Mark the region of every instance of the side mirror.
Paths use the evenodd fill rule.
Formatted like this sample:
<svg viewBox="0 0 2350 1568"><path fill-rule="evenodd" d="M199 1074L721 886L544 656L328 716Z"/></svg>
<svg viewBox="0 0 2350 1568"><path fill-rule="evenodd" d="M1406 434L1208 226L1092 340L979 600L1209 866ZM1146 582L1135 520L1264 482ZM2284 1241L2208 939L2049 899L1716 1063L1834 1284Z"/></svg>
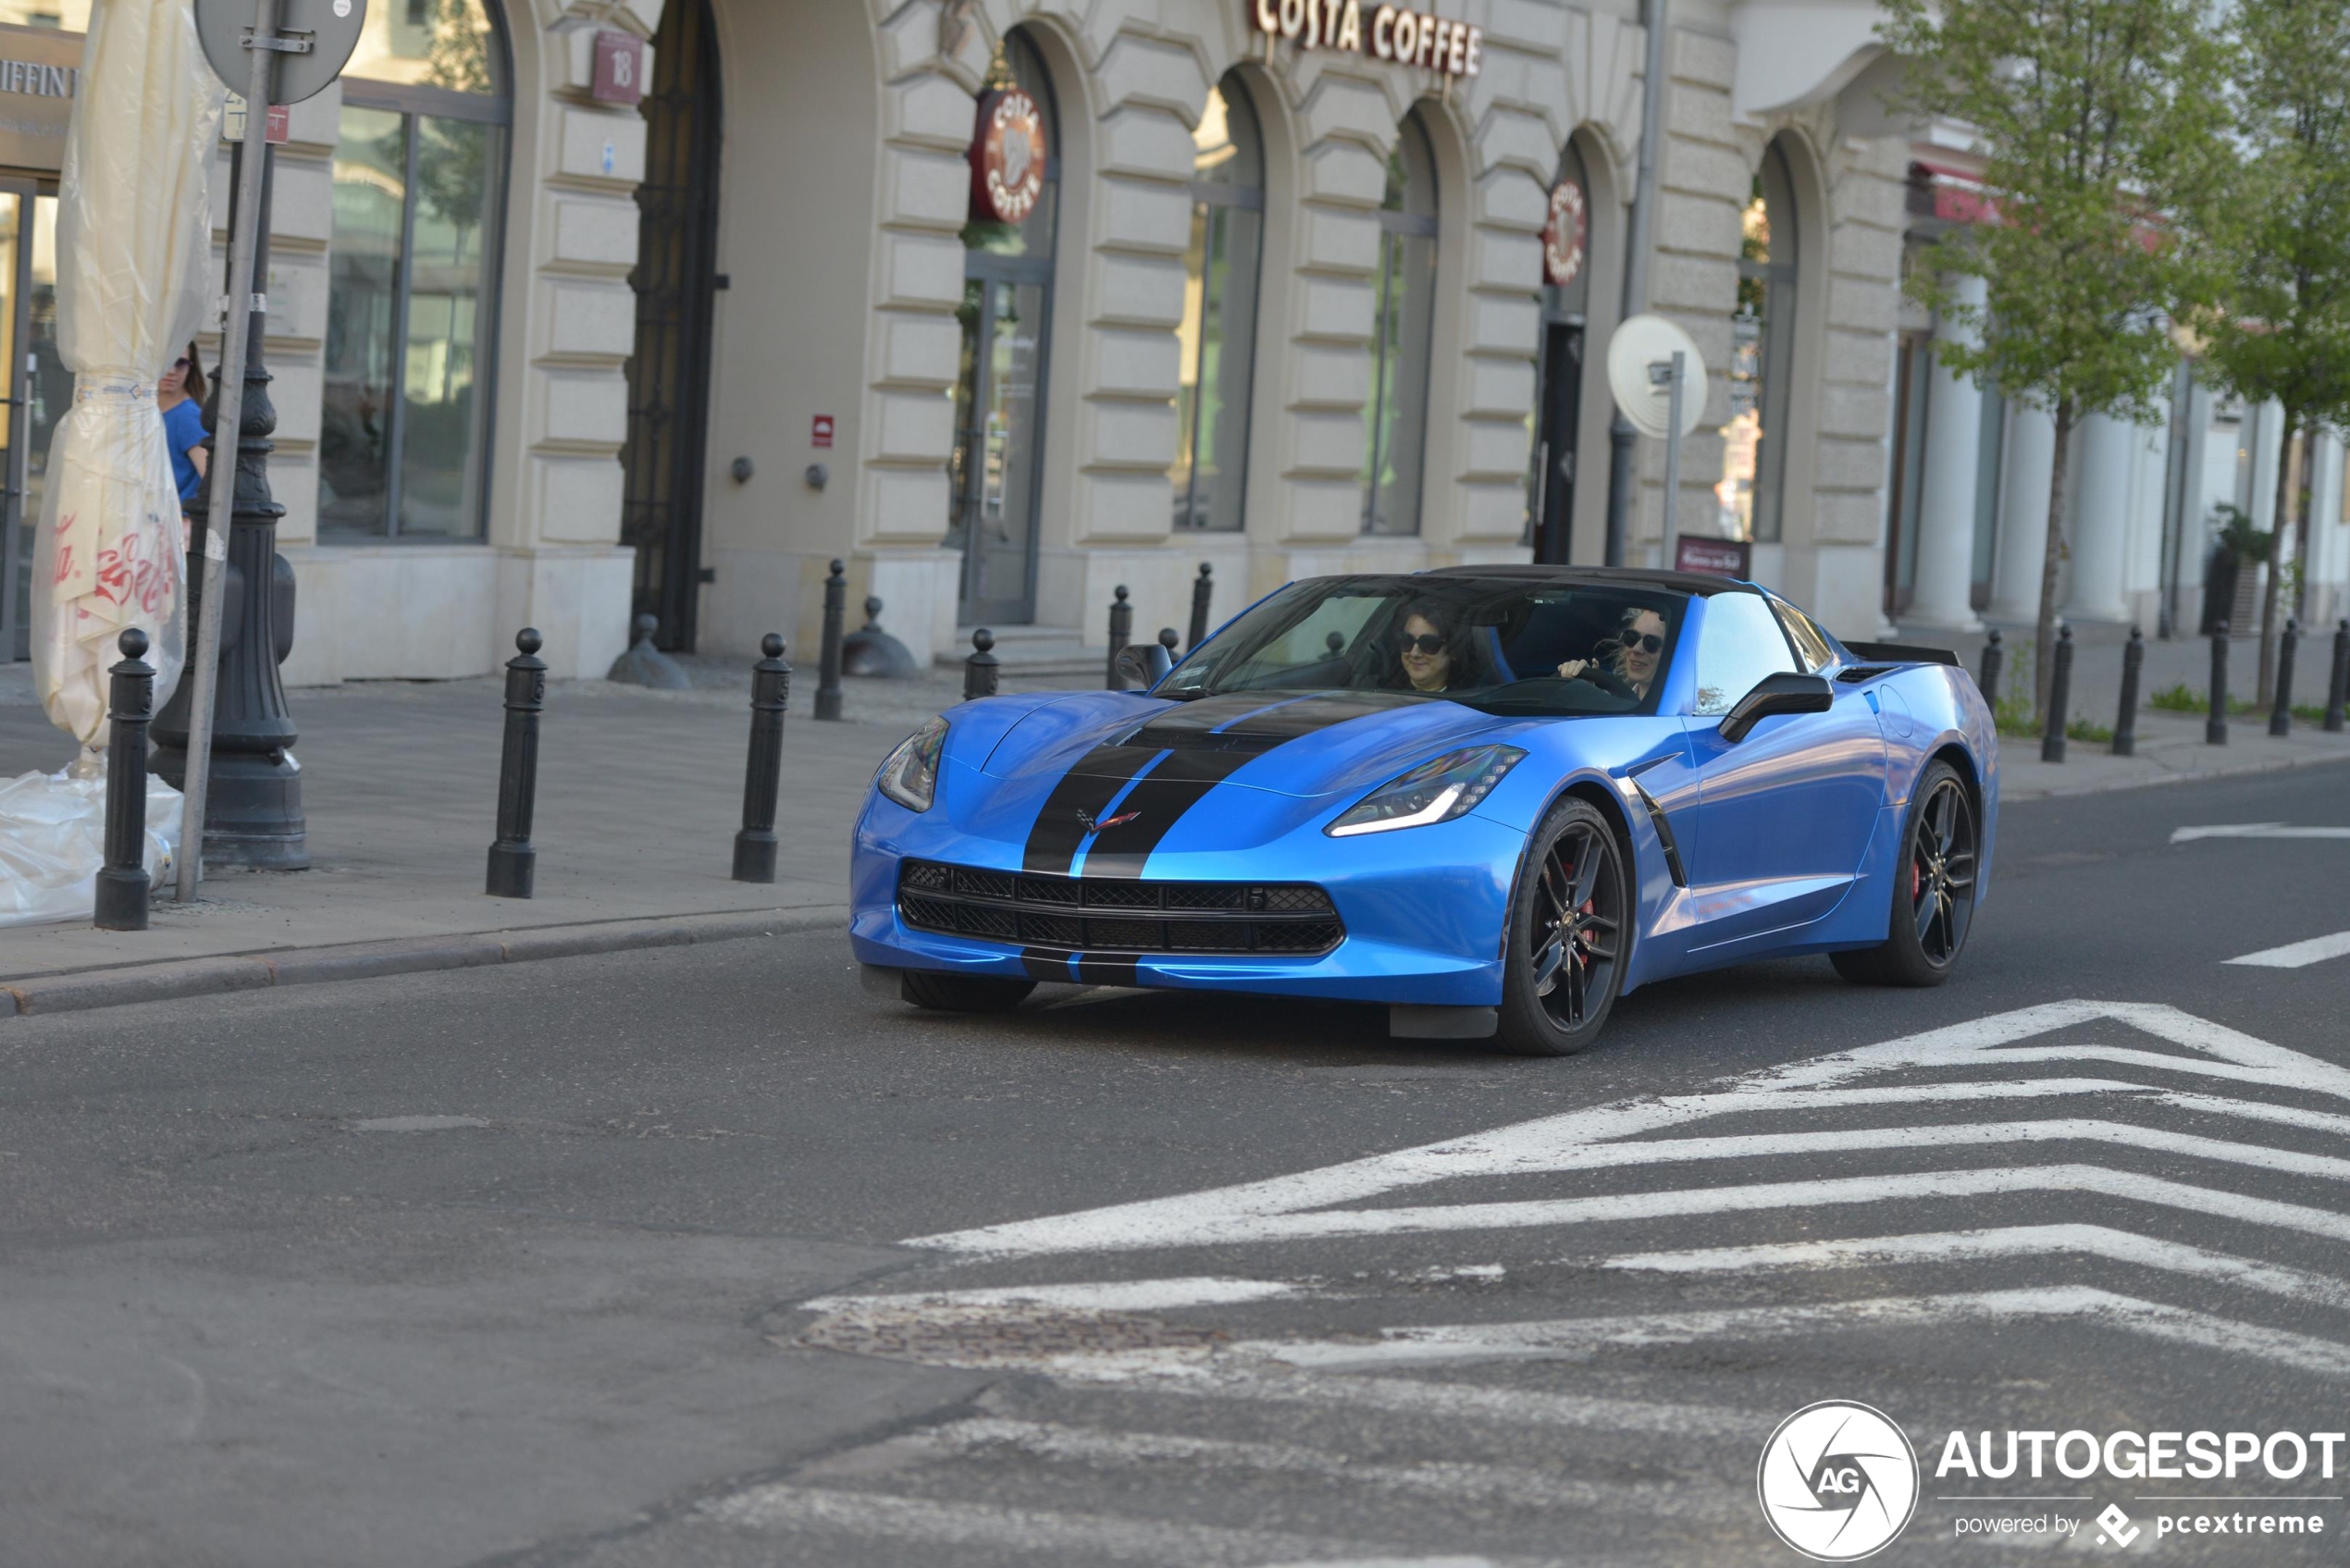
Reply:
<svg viewBox="0 0 2350 1568"><path fill-rule="evenodd" d="M1115 666L1121 678L1131 685L1146 690L1156 685L1172 670L1172 661L1167 649L1157 643L1129 645L1119 649L1115 660Z"/></svg>
<svg viewBox="0 0 2350 1568"><path fill-rule="evenodd" d="M1719 724L1719 732L1725 741L1733 745L1743 740L1761 720L1775 715L1829 711L1833 705L1833 688L1824 676L1778 672L1764 677L1729 710Z"/></svg>

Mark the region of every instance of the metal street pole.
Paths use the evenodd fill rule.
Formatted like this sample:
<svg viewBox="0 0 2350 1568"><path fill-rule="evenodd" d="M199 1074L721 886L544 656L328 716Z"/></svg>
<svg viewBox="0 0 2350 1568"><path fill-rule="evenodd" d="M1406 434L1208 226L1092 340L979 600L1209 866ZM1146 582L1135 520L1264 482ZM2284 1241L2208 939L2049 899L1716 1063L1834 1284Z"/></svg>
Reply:
<svg viewBox="0 0 2350 1568"><path fill-rule="evenodd" d="M229 274L209 491L201 589L196 598L195 639L189 661L191 695L176 895L181 903L192 901L201 874L204 827L221 636L221 590L239 463L235 455L241 419L244 371L252 324L254 264L266 167L268 106L277 53L278 0L255 0L243 137L238 154L240 179L231 221ZM247 593L267 593L266 573L262 580L246 584Z"/></svg>
<svg viewBox="0 0 2350 1568"><path fill-rule="evenodd" d="M1667 0L1643 0L1643 22L1645 32L1642 117L1634 194L1627 228L1619 321L1628 320L1647 309L1647 262L1651 241L1656 176L1656 145L1661 133L1664 44L1667 19ZM1635 428L1619 405L1610 426L1611 467L1605 527L1604 565L1624 566L1630 516L1635 508L1638 480Z"/></svg>
<svg viewBox="0 0 2350 1568"><path fill-rule="evenodd" d="M1683 431L1683 403L1686 371L1686 354L1676 350L1665 371L1669 380L1669 407L1665 466L1661 568L1674 570L1677 532L1677 505ZM1652 377L1657 367L1651 366Z"/></svg>

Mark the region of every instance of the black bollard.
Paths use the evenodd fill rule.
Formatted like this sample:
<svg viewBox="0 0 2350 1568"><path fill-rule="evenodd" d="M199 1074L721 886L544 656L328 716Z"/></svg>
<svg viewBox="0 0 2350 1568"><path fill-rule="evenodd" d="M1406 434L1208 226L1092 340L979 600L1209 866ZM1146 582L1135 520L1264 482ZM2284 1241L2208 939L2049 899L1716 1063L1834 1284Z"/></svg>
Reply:
<svg viewBox="0 0 2350 1568"><path fill-rule="evenodd" d="M734 842L732 880L771 884L775 879L778 840L774 832L790 666L784 661L785 639L771 632L761 639L762 659L753 665L752 718L746 775L742 823Z"/></svg>
<svg viewBox="0 0 2350 1568"><path fill-rule="evenodd" d="M1985 701L1996 709L1998 698L1998 685L2003 670L2004 653L2002 636L1998 629L1993 628L1989 633L1982 656L1979 688Z"/></svg>
<svg viewBox="0 0 2350 1568"><path fill-rule="evenodd" d="M2344 730L2345 704L2350 702L2350 618L2344 618L2339 623L2334 640L2328 700L2322 725L2327 732L2339 733Z"/></svg>
<svg viewBox="0 0 2350 1568"><path fill-rule="evenodd" d="M2223 620L2215 623L2211 640L2208 718L2207 723L2207 745L2226 745L2228 738L2228 623Z"/></svg>
<svg viewBox="0 0 2350 1568"><path fill-rule="evenodd" d="M2291 729L2291 695L2294 673L2299 629L2297 619L2289 617L2282 635L2277 663L2274 704L2269 725L2269 734L2273 736L2288 736Z"/></svg>
<svg viewBox="0 0 2350 1568"><path fill-rule="evenodd" d="M1164 627L1158 635L1157 641L1166 650L1170 663L1177 661L1180 639L1176 629L1172 627Z"/></svg>
<svg viewBox="0 0 2350 1568"><path fill-rule="evenodd" d="M1132 639L1132 609L1129 602L1129 589L1123 585L1116 586L1108 621L1108 652L1105 689L1115 691L1127 690L1127 683L1118 667L1118 655Z"/></svg>
<svg viewBox="0 0 2350 1568"><path fill-rule="evenodd" d="M2143 665L2146 654L2144 638L2139 628L2134 625L2124 652L2120 703L2111 750L2115 756L2134 756L2134 722L2138 705Z"/></svg>
<svg viewBox="0 0 2350 1568"><path fill-rule="evenodd" d="M103 931L144 931L149 925L150 876L144 866L148 734L153 704L154 669L142 661L151 642L146 633L135 627L123 630L117 641L124 659L110 669L110 724L105 808L104 862L95 878L93 925Z"/></svg>
<svg viewBox="0 0 2350 1568"><path fill-rule="evenodd" d="M1334 630L1326 635L1325 643L1329 655L1334 658L1342 654L1345 648L1345 636L1341 632Z"/></svg>
<svg viewBox="0 0 2350 1568"><path fill-rule="evenodd" d="M1193 586L1187 649L1195 648L1207 636L1211 599L1213 592L1212 563L1204 562L1200 565L1197 577Z"/></svg>
<svg viewBox="0 0 2350 1568"><path fill-rule="evenodd" d="M824 583L819 685L814 702L813 718L835 722L842 718L842 644L847 586L844 562L836 559L830 562L828 577Z"/></svg>
<svg viewBox="0 0 2350 1568"><path fill-rule="evenodd" d="M2074 651L2072 627L2060 626L2052 667L2049 706L2045 718L2042 761L2060 764L2066 760L2070 685Z"/></svg>
<svg viewBox="0 0 2350 1568"><path fill-rule="evenodd" d="M974 630L971 639L974 651L965 658L963 695L966 701L996 695L999 662L991 651L995 641L991 631L983 627Z"/></svg>
<svg viewBox="0 0 2350 1568"><path fill-rule="evenodd" d="M508 661L504 704L506 712L499 790L497 837L489 852L485 894L491 896L531 898L536 850L530 843L541 711L544 706L547 665L536 656L543 642L536 629L526 627L514 637L519 655Z"/></svg>

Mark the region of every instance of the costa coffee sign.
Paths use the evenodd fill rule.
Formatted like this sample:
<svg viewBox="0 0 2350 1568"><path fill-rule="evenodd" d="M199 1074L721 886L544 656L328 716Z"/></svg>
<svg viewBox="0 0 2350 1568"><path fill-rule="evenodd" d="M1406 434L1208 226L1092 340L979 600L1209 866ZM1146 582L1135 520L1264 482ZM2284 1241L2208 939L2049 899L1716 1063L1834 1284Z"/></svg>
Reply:
<svg viewBox="0 0 2350 1568"><path fill-rule="evenodd" d="M1025 220L1042 194L1048 154L1043 112L1032 95L1016 87L990 91L980 99L977 126L971 152L972 170L972 211L981 219L1018 224Z"/></svg>
<svg viewBox="0 0 2350 1568"><path fill-rule="evenodd" d="M1585 197L1580 185L1573 179L1562 179L1550 192L1546 224L1542 233L1544 274L1547 283L1563 288L1572 283L1581 271L1586 254L1588 224Z"/></svg>
<svg viewBox="0 0 2350 1568"><path fill-rule="evenodd" d="M1331 48L1369 54L1376 58L1458 77L1476 77L1481 70L1482 29L1464 22L1381 3L1370 11L1367 28L1359 0L1251 0L1255 26L1263 32L1298 43L1303 48Z"/></svg>

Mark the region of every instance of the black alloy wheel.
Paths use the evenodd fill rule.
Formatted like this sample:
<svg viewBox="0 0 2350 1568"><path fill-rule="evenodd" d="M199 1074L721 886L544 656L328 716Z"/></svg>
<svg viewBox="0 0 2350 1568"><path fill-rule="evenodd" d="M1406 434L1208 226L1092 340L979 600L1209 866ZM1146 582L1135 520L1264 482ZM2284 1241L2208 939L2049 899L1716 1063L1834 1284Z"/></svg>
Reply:
<svg viewBox="0 0 2350 1568"><path fill-rule="evenodd" d="M1533 835L1514 902L1498 1035L1504 1047L1522 1056L1566 1056L1582 1051L1597 1035L1617 994L1630 935L1623 855L1613 827L1596 808L1572 796L1554 809Z"/></svg>
<svg viewBox="0 0 2350 1568"><path fill-rule="evenodd" d="M1979 835L1973 799L1962 779L1948 762L1935 761L1921 775L1904 834L1904 853L1896 872L1886 940L1875 948L1833 953L1834 967L1849 981L1924 988L1938 985L1948 978L1964 946L1973 911Z"/></svg>

